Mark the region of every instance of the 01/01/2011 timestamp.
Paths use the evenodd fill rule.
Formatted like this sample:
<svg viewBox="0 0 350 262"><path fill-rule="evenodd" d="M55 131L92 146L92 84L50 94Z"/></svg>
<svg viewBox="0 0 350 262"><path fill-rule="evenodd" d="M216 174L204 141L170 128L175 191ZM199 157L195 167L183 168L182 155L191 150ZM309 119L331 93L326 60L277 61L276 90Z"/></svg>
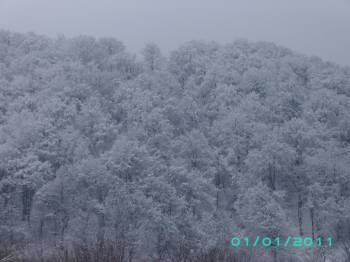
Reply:
<svg viewBox="0 0 350 262"><path fill-rule="evenodd" d="M324 247L333 247L333 237L316 237L315 239L311 237L290 236L284 237L286 238L276 237L274 238L266 236L262 237L258 236L252 238L247 236L243 237L238 237L236 236L231 239L230 243L234 248L238 248L242 247L248 248L265 247L263 248L275 247L279 248L281 247L288 248L292 247L301 248Z"/></svg>

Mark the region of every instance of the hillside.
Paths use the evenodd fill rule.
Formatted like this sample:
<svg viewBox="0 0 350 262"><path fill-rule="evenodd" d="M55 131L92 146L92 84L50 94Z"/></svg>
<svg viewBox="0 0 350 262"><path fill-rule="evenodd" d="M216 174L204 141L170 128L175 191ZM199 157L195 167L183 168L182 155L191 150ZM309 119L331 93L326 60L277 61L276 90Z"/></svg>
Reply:
<svg viewBox="0 0 350 262"><path fill-rule="evenodd" d="M307 57L270 43L253 43L238 41L224 46L213 42L188 42L165 57L155 44L148 44L140 55L129 54L122 43L112 38L96 39L90 36L49 38L33 34L21 34L0 30L0 259L9 255L20 261L156 261L239 261L251 257L251 251L242 248L237 252L230 247L230 239L237 234L247 235L335 237L335 248L314 248L293 256L295 260L299 257L332 258L335 249L350 255L350 69L325 62L316 57ZM288 251L272 248L250 261L285 261Z"/></svg>

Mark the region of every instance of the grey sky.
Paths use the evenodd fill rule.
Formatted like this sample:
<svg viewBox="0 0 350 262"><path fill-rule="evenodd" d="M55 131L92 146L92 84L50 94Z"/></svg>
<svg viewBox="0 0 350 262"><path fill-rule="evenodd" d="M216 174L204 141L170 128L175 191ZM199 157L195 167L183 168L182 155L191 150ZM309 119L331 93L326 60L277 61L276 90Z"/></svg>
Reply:
<svg viewBox="0 0 350 262"><path fill-rule="evenodd" d="M240 38L251 40L271 41L310 55L318 55L325 59L345 65L350 65L350 0L55 0L0 0L0 28L21 32L33 31L37 33L53 36L62 33L68 36L83 34L98 36L113 36L124 42L130 51L139 51L146 42L156 42L164 52L174 49L180 44L193 39L206 40L213 40L224 43Z"/></svg>

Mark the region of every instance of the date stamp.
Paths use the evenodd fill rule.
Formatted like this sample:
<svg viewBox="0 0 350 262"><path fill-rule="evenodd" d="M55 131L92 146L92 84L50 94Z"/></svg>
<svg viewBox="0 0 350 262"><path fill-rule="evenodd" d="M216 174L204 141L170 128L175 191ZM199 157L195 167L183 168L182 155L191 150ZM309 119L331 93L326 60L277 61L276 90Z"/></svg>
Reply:
<svg viewBox="0 0 350 262"><path fill-rule="evenodd" d="M274 247L275 248L283 248L287 249L292 248L317 248L326 247L331 248L333 245L333 237L315 237L315 238L308 236L293 236L279 237L259 236L252 237L246 236L242 237L238 236L234 236L230 241L231 246L236 249L241 248L247 248L245 249L254 248L264 248L266 249Z"/></svg>

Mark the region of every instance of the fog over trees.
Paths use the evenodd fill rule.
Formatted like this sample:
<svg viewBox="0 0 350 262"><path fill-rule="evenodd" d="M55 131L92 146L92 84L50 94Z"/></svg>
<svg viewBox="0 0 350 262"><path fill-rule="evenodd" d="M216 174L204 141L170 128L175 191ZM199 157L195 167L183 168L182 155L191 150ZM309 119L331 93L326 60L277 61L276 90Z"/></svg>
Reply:
<svg viewBox="0 0 350 262"><path fill-rule="evenodd" d="M140 55L129 54L121 42L112 38L95 39L89 36L49 38L31 33L25 35L0 30L0 261L111 261L122 262L155 261L163 262L270 261L350 261L350 69L325 62L316 57L308 57L271 43L238 41L225 45L209 42L192 41L184 44L164 57L156 44L148 44ZM233 250L229 241L236 234L247 235L334 237L334 248L313 248L290 255L291 251L273 247L258 255L247 249Z"/></svg>

